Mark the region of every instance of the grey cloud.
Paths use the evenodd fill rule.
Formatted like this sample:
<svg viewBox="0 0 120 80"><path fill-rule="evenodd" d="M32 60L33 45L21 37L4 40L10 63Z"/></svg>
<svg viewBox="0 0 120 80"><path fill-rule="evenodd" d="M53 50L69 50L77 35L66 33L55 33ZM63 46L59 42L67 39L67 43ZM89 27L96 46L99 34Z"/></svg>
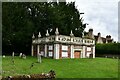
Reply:
<svg viewBox="0 0 120 80"><path fill-rule="evenodd" d="M95 35L96 34L99 32L101 32L104 37L108 34L112 36L114 39L114 40L118 40L118 20L117 22L118 16L117 17L118 13L117 10L118 10L117 6L118 2L117 0L111 0L107 1L103 0L105 1L101 0L90 0L92 1L84 0L76 0L76 5L78 5L78 10L79 8L81 12L82 10L85 14L83 16L84 20L85 18L84 22L87 23L89 23L91 27L92 26L94 30Z"/></svg>

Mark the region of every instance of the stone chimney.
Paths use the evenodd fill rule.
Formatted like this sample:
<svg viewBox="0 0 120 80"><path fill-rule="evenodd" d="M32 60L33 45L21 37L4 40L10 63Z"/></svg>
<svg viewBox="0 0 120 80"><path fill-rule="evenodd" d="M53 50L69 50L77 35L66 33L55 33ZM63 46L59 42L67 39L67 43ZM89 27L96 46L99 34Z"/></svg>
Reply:
<svg viewBox="0 0 120 80"><path fill-rule="evenodd" d="M103 43L101 36L101 33L99 31L98 36L97 43Z"/></svg>
<svg viewBox="0 0 120 80"><path fill-rule="evenodd" d="M111 36L109 35L107 35L106 38L106 40L111 40Z"/></svg>
<svg viewBox="0 0 120 80"><path fill-rule="evenodd" d="M101 33L99 31L98 36L99 37L101 37Z"/></svg>

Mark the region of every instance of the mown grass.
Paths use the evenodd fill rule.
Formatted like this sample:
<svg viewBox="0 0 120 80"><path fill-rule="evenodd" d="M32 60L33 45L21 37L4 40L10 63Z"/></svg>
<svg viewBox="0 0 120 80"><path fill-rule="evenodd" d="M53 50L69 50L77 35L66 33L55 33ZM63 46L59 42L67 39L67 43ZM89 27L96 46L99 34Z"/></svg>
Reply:
<svg viewBox="0 0 120 80"><path fill-rule="evenodd" d="M37 62L37 58L35 57L27 56L27 59L22 59L16 56L14 59L15 63L15 67L12 62L12 57L8 56L4 58L3 57L2 62L3 76L13 75L24 74L35 74L40 73L44 72L42 73L47 73L51 70L54 70L56 73L56 77L59 78L117 78L118 76L118 59L103 58L87 59L61 59L57 60L48 58L42 58L42 63L34 63ZM30 70L30 67L33 62L34 64L34 65Z"/></svg>

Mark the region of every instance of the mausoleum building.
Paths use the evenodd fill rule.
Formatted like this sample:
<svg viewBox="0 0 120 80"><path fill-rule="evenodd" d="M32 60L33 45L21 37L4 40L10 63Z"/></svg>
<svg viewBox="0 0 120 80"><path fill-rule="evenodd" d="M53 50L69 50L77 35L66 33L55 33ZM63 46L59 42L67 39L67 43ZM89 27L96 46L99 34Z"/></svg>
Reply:
<svg viewBox="0 0 120 80"><path fill-rule="evenodd" d="M43 57L50 57L55 59L70 58L95 58L95 42L94 38L90 37L92 38L85 38L84 35L81 37L75 37L71 30L70 36L62 35L59 34L58 28L56 28L55 35L49 35L48 31L47 29L46 37L44 37L42 38L40 33L40 31L38 36L36 39L33 33L32 40L32 46L31 50L32 48L31 55L33 56L37 56L38 53L41 53Z"/></svg>

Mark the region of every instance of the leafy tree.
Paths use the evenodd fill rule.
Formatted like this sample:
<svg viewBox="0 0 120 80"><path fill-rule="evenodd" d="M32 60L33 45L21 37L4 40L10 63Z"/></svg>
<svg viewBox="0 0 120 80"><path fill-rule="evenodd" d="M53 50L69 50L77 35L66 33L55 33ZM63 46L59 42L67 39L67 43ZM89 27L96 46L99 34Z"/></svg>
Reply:
<svg viewBox="0 0 120 80"><path fill-rule="evenodd" d="M55 28L58 27L59 29L60 34L69 35L71 30L73 30L73 32L75 35L76 36L82 36L82 33L85 28L85 27L82 21L84 20L80 19L80 13L77 8L76 10L75 3L75 2L68 3L64 2L58 2L60 3L54 2L17 2L13 2L9 3L7 2L3 2L2 7L2 30L3 36L2 34L3 49L3 53L12 53L12 51L18 52L22 52L28 54L30 54L31 48L31 38L33 33L37 36L39 31L40 33L41 31L42 36L45 36L46 32L47 28L48 29L50 34L53 35L55 31Z"/></svg>

